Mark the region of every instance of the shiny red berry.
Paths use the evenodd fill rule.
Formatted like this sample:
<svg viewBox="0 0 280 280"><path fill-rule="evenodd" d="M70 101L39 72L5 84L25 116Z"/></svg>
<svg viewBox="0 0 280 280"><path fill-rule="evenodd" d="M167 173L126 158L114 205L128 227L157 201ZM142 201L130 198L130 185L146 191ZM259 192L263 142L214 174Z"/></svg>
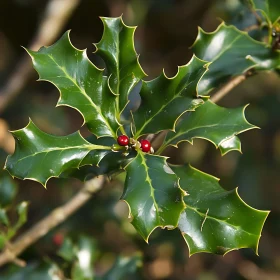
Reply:
<svg viewBox="0 0 280 280"><path fill-rule="evenodd" d="M125 135L120 135L117 139L118 144L121 146L127 146L129 143L129 138Z"/></svg>
<svg viewBox="0 0 280 280"><path fill-rule="evenodd" d="M60 233L55 234L52 238L52 239L55 245L60 246L61 246L64 240L64 234Z"/></svg>
<svg viewBox="0 0 280 280"><path fill-rule="evenodd" d="M150 152L151 146L151 145L150 141L149 141L145 139L144 139L140 141L141 145L141 148L143 152Z"/></svg>

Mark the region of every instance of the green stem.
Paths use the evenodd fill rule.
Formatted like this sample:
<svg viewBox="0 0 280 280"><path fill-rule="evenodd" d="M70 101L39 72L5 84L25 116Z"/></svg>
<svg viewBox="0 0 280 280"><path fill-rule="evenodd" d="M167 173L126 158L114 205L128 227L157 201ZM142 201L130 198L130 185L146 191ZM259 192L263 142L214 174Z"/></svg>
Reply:
<svg viewBox="0 0 280 280"><path fill-rule="evenodd" d="M126 135L126 133L124 129L123 125L121 125L120 128L121 133L124 135Z"/></svg>
<svg viewBox="0 0 280 280"><path fill-rule="evenodd" d="M111 150L111 146L107 146L97 145L91 144L93 145L88 145L88 147L92 150Z"/></svg>
<svg viewBox="0 0 280 280"><path fill-rule="evenodd" d="M127 151L126 147L125 146L121 146L117 144L113 144L115 145L112 145L111 150L115 152L122 151Z"/></svg>

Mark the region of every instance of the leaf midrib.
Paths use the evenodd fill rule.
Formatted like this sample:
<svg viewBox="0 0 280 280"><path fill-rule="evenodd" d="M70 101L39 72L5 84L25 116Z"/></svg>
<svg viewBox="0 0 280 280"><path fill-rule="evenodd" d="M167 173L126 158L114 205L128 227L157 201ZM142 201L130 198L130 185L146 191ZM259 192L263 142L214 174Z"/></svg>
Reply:
<svg viewBox="0 0 280 280"><path fill-rule="evenodd" d="M61 152L66 150L77 149L81 149L90 151L96 149L104 149L104 151L106 147L101 146L99 146L103 148L99 148L98 146L91 144L89 145L84 145L74 146L62 148L51 148L44 150L43 150L39 152L35 152L35 153L24 157L18 160L17 159L17 163L30 157L33 157L39 154L43 154L44 153L48 154L50 152L55 152L53 151ZM109 148L108 146L107 149Z"/></svg>
<svg viewBox="0 0 280 280"><path fill-rule="evenodd" d="M241 35L242 34L238 34L236 38L226 47L213 58L211 62L213 63L213 62L217 60L227 51L232 48L233 44L237 42L240 39ZM210 64L209 69L211 66Z"/></svg>
<svg viewBox="0 0 280 280"><path fill-rule="evenodd" d="M147 175L145 181L147 181L151 191L151 196L153 200L156 210L157 223L160 224L161 224L160 222L159 213L159 209L154 195L154 191L155 191L152 185L152 181L149 175L149 168L147 164L146 165L146 160L144 154L143 156L142 152L139 152L139 156L140 155L142 160L141 165L143 165Z"/></svg>
<svg viewBox="0 0 280 280"><path fill-rule="evenodd" d="M150 117L147 122L146 120L145 122L139 130L138 128L136 135L135 133L135 138L138 138L141 134L141 133L148 124L152 121L154 117L161 113L164 109L165 108L174 100L179 97L183 90L187 88L190 84L194 82L195 81L191 81L188 85L189 80L191 75L189 75L187 80L186 83L187 85L182 88L179 92L172 97L169 102L162 105L156 113L151 116ZM183 114L189 110L187 109L179 115L176 119L174 123L176 123L176 120ZM195 97L194 99L196 99Z"/></svg>
<svg viewBox="0 0 280 280"><path fill-rule="evenodd" d="M227 225L228 226L233 227L236 231L240 231L240 230L250 235L256 236L259 237L259 235L254 233L249 232L243 229L239 226L237 226L233 224L228 223L226 220L219 219L212 216L209 216L209 210L208 212L204 213L198 210L197 208L193 207L192 207L186 203L186 207L185 211L188 208L194 211L206 220L204 220L205 223L207 219L211 219L219 223L223 224L223 223ZM207 215L205 214L207 213Z"/></svg>

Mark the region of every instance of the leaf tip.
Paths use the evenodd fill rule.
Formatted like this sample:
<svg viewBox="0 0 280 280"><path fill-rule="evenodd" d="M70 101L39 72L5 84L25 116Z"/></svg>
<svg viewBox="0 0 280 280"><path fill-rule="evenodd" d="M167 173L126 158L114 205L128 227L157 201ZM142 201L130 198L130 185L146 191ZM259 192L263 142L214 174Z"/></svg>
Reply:
<svg viewBox="0 0 280 280"><path fill-rule="evenodd" d="M22 179L25 180L29 180L34 181L41 184L45 189L47 189L47 185L46 187L48 180L51 178L49 178L44 182L32 177L26 177Z"/></svg>
<svg viewBox="0 0 280 280"><path fill-rule="evenodd" d="M254 247L249 247L253 249L254 249L257 256L258 256L258 252L259 244L261 236L262 231L266 220L268 216L271 211L267 210L261 210L254 208L245 202L240 196L238 190L240 188L236 187L235 190L235 192L237 196L244 205L250 209L262 215L261 220L260 222L259 220L259 227L258 238L256 243Z"/></svg>
<svg viewBox="0 0 280 280"><path fill-rule="evenodd" d="M244 106L242 111L243 117L244 118L246 123L251 126L251 127L246 130L253 129L262 129L259 127L254 125L247 121L249 120L246 119L245 112L247 108L250 104L249 103ZM246 131L245 129L244 131Z"/></svg>

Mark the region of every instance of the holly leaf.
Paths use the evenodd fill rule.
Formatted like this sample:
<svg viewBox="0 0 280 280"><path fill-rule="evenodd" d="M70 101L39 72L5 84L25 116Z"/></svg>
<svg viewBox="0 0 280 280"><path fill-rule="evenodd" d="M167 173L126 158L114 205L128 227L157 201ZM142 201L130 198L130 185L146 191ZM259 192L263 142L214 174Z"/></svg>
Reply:
<svg viewBox="0 0 280 280"><path fill-rule="evenodd" d="M200 252L206 252L218 254L225 254L233 250L244 248L250 248L254 249L257 255L259 241L264 223L269 213L268 211L261 211L248 206L239 196L237 189L230 191L226 191L219 186L219 179L198 170L190 166L175 166L171 167L180 179L180 186L189 194L183 198L186 205L185 209L181 214L178 226L189 248L190 255Z"/></svg>
<svg viewBox="0 0 280 280"><path fill-rule="evenodd" d="M128 102L128 95L136 84L146 75L139 63L139 57L135 51L134 42L134 34L137 27L133 27L125 25L121 17L115 18L111 18L101 17L104 27L104 33L99 43L95 44L96 48L96 53L102 57L107 67L109 74L109 83L112 93L116 95L116 101L118 110L118 113L122 112Z"/></svg>
<svg viewBox="0 0 280 280"><path fill-rule="evenodd" d="M209 71L203 76L198 85L198 91L199 95L206 95L214 88L225 82L234 76L241 75L251 69L266 70L279 69L280 53L279 51L274 51L266 44L253 39L246 33L239 30L233 26L228 26L223 23L213 32L206 32L200 29L196 40L193 46L194 54L201 59L211 62L209 66Z"/></svg>
<svg viewBox="0 0 280 280"><path fill-rule="evenodd" d="M222 155L224 155L229 152L235 150L240 152L241 154L241 142L239 138L236 135L220 143L219 148L221 152Z"/></svg>
<svg viewBox="0 0 280 280"><path fill-rule="evenodd" d="M135 157L135 153L131 153L127 156L123 155L123 153L119 152L111 152L107 153L97 165L87 165L81 166L78 170L77 168L69 169L61 174L59 178L76 178L82 181L86 181L100 175L106 175L110 177L116 173L124 171L124 166ZM91 162L90 159L92 151L85 158L82 162L83 164L87 161Z"/></svg>
<svg viewBox="0 0 280 280"><path fill-rule="evenodd" d="M137 155L125 168L127 173L125 183L125 188L122 197L125 200L129 207L129 215L132 219L132 224L141 236L148 242L148 239L153 230L158 227L172 229L176 227L178 223L179 216L184 208L184 204L182 199L183 193L179 186L178 178L166 163L166 158L142 153L140 150Z"/></svg>
<svg viewBox="0 0 280 280"><path fill-rule="evenodd" d="M69 169L64 172L59 176L62 178L70 178L68 177L76 178L82 181L85 181L93 178L97 176L106 174L106 175L110 176L118 172L123 171L124 166L134 157L136 153L135 151L130 151L129 155L124 155L123 152L114 152L106 150L93 150L83 159L80 165L79 169L75 168ZM93 135L92 135L86 139L86 140L93 144L98 145L109 146L113 146L117 142L112 138L97 138ZM98 161L98 165L93 165L90 163Z"/></svg>
<svg viewBox="0 0 280 280"><path fill-rule="evenodd" d="M143 134L154 133L164 130L174 130L175 124L179 117L186 111L192 111L204 102L202 99L197 98L197 84L207 70L208 64L194 56L188 64L178 67L178 73L172 78L168 78L164 72L157 78L151 81L143 81L140 93L141 97L141 104L138 110L133 115L136 133L134 138L137 138Z"/></svg>
<svg viewBox="0 0 280 280"><path fill-rule="evenodd" d="M114 94L110 90L107 77L103 76L103 70L101 70L91 63L87 56L86 51L78 50L70 43L69 32L66 32L59 41L49 47L43 47L38 52L27 50L32 59L34 67L39 75L39 80L45 80L54 84L60 90L60 97L57 106L68 106L79 111L83 117L90 131L99 137L109 136L116 138L116 132L119 128L119 124L116 118L117 110Z"/></svg>
<svg viewBox="0 0 280 280"><path fill-rule="evenodd" d="M12 132L13 135L16 141L16 148L14 154L8 157L4 168L13 176L22 179L27 179L34 180L45 186L48 180L52 177L58 177L63 172L68 169L79 167L86 156L93 150L110 150L110 147L91 144L82 137L79 132L77 132L67 136L55 136L44 133L30 120L29 124L25 128ZM92 164L97 165L104 155L103 153L99 153L98 156L92 157L92 162L87 162L87 164Z"/></svg>
<svg viewBox="0 0 280 280"><path fill-rule="evenodd" d="M219 148L222 154L223 155L230 151L234 150L241 151L241 145L240 140L235 136L240 133L256 127L248 122L245 117L244 113L246 106L243 108L236 108L230 109L221 107L215 104L210 101L206 101L203 105L197 108L195 112L183 117L176 127L176 132L169 132L166 137L162 147L158 151L157 153L161 153L167 146L171 145L175 147L182 141L186 141L193 144L193 138L201 138L209 141Z"/></svg>
<svg viewBox="0 0 280 280"><path fill-rule="evenodd" d="M280 4L279 0L250 0L254 9L259 10L260 10L271 25L275 24L276 22L280 20Z"/></svg>

